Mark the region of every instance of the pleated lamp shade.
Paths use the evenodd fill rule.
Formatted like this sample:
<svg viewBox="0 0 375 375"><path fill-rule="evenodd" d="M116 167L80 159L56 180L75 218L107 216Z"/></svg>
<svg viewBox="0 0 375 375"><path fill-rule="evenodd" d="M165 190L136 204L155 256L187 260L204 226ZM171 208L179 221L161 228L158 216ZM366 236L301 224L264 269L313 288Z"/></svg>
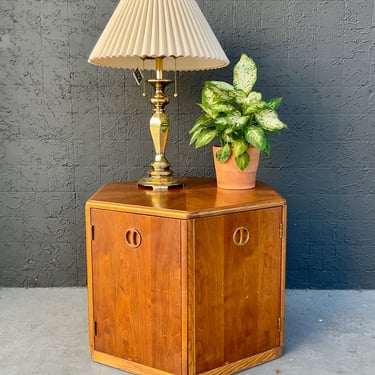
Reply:
<svg viewBox="0 0 375 375"><path fill-rule="evenodd" d="M230 63L228 59L195 0L120 0L118 5L89 57L89 63L101 66L120 68L155 70L155 63L152 59L159 57L163 57L163 70L176 70L181 71L204 70L224 67Z"/></svg>

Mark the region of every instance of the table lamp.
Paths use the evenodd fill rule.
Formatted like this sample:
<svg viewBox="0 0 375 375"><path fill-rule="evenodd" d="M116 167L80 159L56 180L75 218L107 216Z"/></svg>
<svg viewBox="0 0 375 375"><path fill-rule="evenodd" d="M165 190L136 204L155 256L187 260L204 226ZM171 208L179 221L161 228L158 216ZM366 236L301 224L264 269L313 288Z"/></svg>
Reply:
<svg viewBox="0 0 375 375"><path fill-rule="evenodd" d="M208 23L195 0L120 0L118 5L91 53L88 62L96 65L109 67L133 69L136 77L141 81L142 77L141 70L155 70L156 74L155 78L146 81L154 87L154 95L150 100L153 105L153 114L150 121L150 130L153 142L155 154L148 176L137 182L139 186L151 188L155 190L162 190L183 185L181 181L174 177L165 155L169 129L169 120L164 108L170 102L164 91L165 87L173 81L163 77L163 71L188 71L213 69L227 66L229 61Z"/></svg>

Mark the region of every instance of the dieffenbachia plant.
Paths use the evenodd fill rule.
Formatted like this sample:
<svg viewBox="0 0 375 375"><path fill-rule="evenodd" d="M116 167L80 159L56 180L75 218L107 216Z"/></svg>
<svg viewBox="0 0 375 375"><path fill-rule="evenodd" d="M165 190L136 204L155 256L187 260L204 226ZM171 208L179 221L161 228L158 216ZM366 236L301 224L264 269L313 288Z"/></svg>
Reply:
<svg viewBox="0 0 375 375"><path fill-rule="evenodd" d="M212 142L216 137L219 141L222 148L216 154L217 159L224 164L233 153L239 170L245 169L250 160L247 151L249 145L253 145L266 154L270 155L270 143L265 132L277 132L288 126L279 119L277 111L282 101L280 97L264 101L260 92L252 91L257 78L257 68L254 60L243 53L240 59L234 67L233 72L233 84L221 81L205 81L202 91L202 101L199 105L204 112L196 121L190 132L191 136L190 144L195 143L196 149Z"/></svg>

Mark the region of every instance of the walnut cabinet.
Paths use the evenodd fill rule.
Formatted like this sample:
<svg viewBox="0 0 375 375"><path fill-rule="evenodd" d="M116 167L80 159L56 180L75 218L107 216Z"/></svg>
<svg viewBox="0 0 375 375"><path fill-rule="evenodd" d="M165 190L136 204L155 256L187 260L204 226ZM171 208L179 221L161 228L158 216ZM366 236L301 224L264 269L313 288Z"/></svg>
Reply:
<svg viewBox="0 0 375 375"><path fill-rule="evenodd" d="M186 178L185 187L163 192L138 189L135 182L107 184L91 197L86 205L87 251L89 308L89 329L92 358L96 361L137 374L166 374L187 375L204 374L230 374L278 357L282 354L284 321L284 303L286 204L284 199L269 186L259 183L255 189L239 191L217 189L214 179Z"/></svg>

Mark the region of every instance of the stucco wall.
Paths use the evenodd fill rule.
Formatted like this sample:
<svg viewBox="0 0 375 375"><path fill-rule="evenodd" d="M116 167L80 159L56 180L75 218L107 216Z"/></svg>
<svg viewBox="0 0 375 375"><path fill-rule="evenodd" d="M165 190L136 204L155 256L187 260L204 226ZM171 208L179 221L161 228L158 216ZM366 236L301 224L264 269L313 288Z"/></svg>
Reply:
<svg viewBox="0 0 375 375"><path fill-rule="evenodd" d="M84 285L86 281L83 208L85 200L104 183L115 180L132 180L142 177L153 155L148 127L151 108L135 84L130 72L96 67L87 64L87 57L117 3L113 0L20 0L14 1L0 0L0 286L31 286ZM350 1L298 0L198 0L202 9L232 62L244 51L254 58L259 68L259 79L256 89L263 92L266 98L280 96L284 99L280 114L289 127L281 136L272 136L272 157L262 157L259 179L269 183L287 198L289 206L287 287L336 288L375 288L375 73L375 0ZM209 148L197 151L188 145L188 131L200 110L195 104L199 101L202 82L208 79L230 79L232 66L224 70L179 74L179 99L172 99L168 109L172 125L167 155L177 175L214 176Z"/></svg>

